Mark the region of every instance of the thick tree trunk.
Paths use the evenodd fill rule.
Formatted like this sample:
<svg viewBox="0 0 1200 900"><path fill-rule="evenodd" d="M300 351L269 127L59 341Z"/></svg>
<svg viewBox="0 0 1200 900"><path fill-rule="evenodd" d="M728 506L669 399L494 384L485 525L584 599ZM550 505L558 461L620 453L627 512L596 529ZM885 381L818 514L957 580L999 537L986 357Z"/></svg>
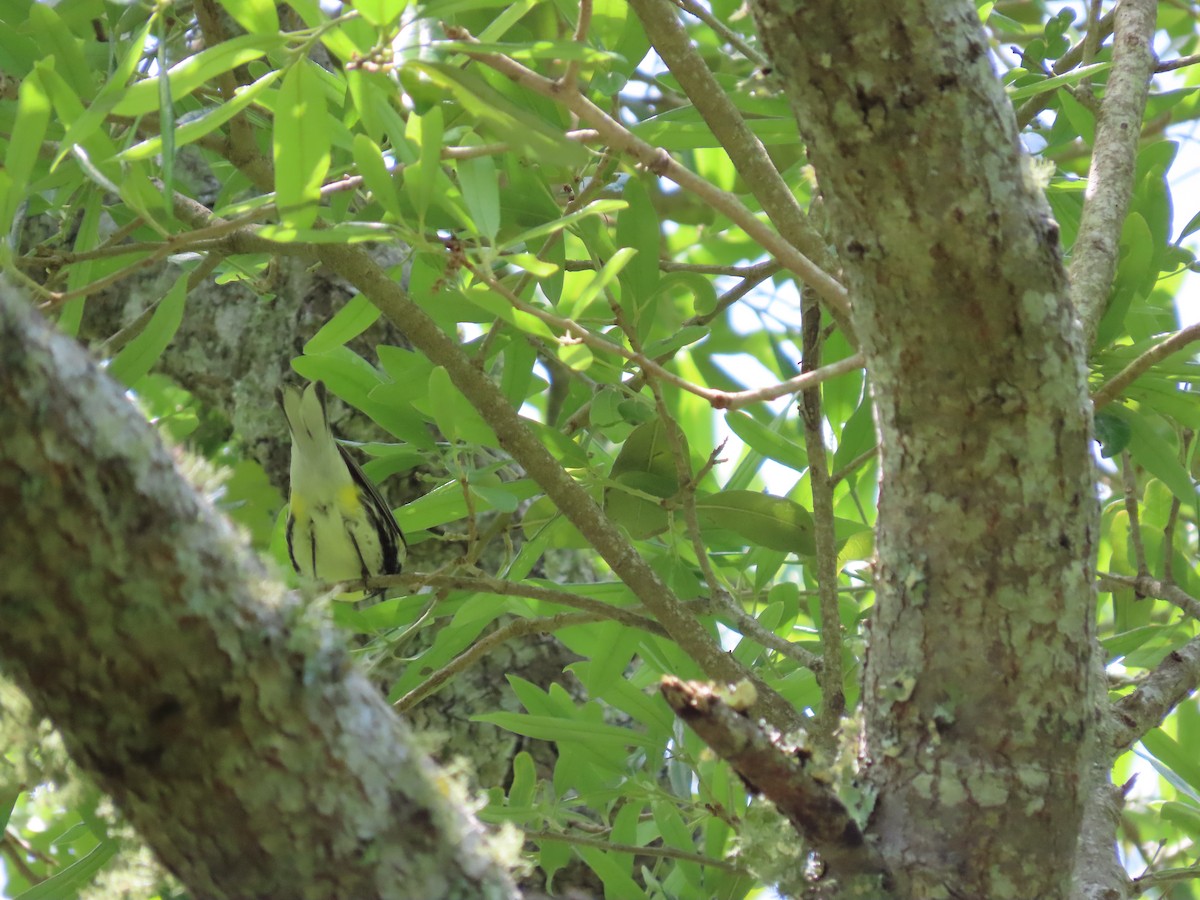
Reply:
<svg viewBox="0 0 1200 900"><path fill-rule="evenodd" d="M482 830L453 800L442 777L413 745L407 728L351 662L338 637L273 584L225 523L184 483L145 421L69 339L53 334L6 285L0 284L0 616L0 659L5 669L62 732L73 758L112 796L159 857L199 898L510 897L516 892L484 846Z"/></svg>
<svg viewBox="0 0 1200 900"><path fill-rule="evenodd" d="M793 103L822 190L872 384L882 455L877 588L864 695L869 776L879 794L867 835L892 867L898 895L908 897L1056 898L1067 895L1081 814L1093 712L1093 547L1097 509L1089 453L1090 417L1081 336L1071 308L1053 220L1020 150L1012 108L993 72L973 4L940 0L891 3L755 1L759 29Z"/></svg>

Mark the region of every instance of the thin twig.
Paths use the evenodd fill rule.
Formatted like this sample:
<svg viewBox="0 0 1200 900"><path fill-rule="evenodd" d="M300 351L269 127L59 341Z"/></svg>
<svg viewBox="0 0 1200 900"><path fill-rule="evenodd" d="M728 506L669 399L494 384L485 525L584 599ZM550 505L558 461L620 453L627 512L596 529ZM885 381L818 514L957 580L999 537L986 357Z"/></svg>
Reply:
<svg viewBox="0 0 1200 900"><path fill-rule="evenodd" d="M1102 572L1097 575L1102 590L1112 590L1112 585L1132 589L1140 596L1164 601L1174 605L1193 619L1200 621L1200 602L1176 585L1172 585L1148 576L1129 576L1106 572Z"/></svg>
<svg viewBox="0 0 1200 900"><path fill-rule="evenodd" d="M1181 501L1178 496L1172 495L1171 503L1166 523L1163 529L1163 581L1167 584L1175 584L1174 569L1174 542L1175 532L1181 507ZM1181 440L1180 454L1180 463L1186 466L1191 443L1194 436L1192 430L1184 430Z"/></svg>
<svg viewBox="0 0 1200 900"><path fill-rule="evenodd" d="M626 348L590 331L571 319L563 317L524 301L487 271L467 261L464 266L490 288L505 298L516 309L534 316L546 324L582 342L595 351L615 354L639 366L643 371L686 391L707 400L715 409L731 409L795 393L805 388L861 367L863 363L862 357L858 354L821 369L805 373L778 385L738 392L727 392L695 384L668 370L638 351Z"/></svg>
<svg viewBox="0 0 1200 900"><path fill-rule="evenodd" d="M814 289L836 314L850 321L848 296L844 287L776 232L765 225L731 193L719 189L705 179L676 162L665 150L653 146L637 137L626 127L577 92L567 92L559 82L544 77L508 57L483 52L467 54L501 73L517 84L561 103L600 133L609 145L631 155L655 175L666 177L710 205L738 226L753 240ZM467 43L477 43L476 39L465 28L447 25L444 30L451 39Z"/></svg>
<svg viewBox="0 0 1200 900"><path fill-rule="evenodd" d="M1150 674L1142 679L1135 690L1112 704L1110 717L1111 727L1107 730L1109 759L1114 759L1127 750L1145 734L1162 723L1168 714L1193 693L1200 682L1200 638L1195 638L1166 655Z"/></svg>
<svg viewBox="0 0 1200 900"><path fill-rule="evenodd" d="M1148 873L1132 880L1130 886L1135 896L1139 896L1153 890L1161 890L1170 886L1190 881L1200 880L1200 866L1165 869Z"/></svg>
<svg viewBox="0 0 1200 900"><path fill-rule="evenodd" d="M1061 75L1074 69L1080 65L1084 57L1087 43L1092 34L1101 42L1112 34L1115 20L1115 10L1111 10L1099 19L1097 30L1091 31L1079 42L1068 49L1055 63L1051 70L1052 75ZM1055 94L1056 89L1052 89L1028 99L1017 111L1016 115L1019 128L1025 128L1040 112L1046 108L1050 100Z"/></svg>
<svg viewBox="0 0 1200 900"><path fill-rule="evenodd" d="M698 564L708 587L711 598L716 599L722 592L722 587L711 564L701 532L696 504L696 489L699 478L693 478L689 451L676 421L667 406L659 381L654 377L647 377L646 381L651 391L666 440L674 461L678 485L677 497L683 508L686 529ZM620 306L610 298L610 305L617 325L625 335L633 351L644 357L643 349L636 328L632 327ZM724 443L710 453L705 469L710 471L723 447Z"/></svg>
<svg viewBox="0 0 1200 900"><path fill-rule="evenodd" d="M411 575L383 576L367 580L366 586L369 591L398 587L413 593L424 587L445 590L456 590L526 598L563 606L605 618L660 636L666 636L666 631L640 608L618 606L566 591L544 587L526 582L510 582L482 573L470 575L439 574L412 576ZM597 588L603 585L588 585Z"/></svg>
<svg viewBox="0 0 1200 900"><path fill-rule="evenodd" d="M1161 73L1176 70L1194 65L1200 62L1200 54L1193 54L1159 63L1155 68L1156 73Z"/></svg>
<svg viewBox="0 0 1200 900"><path fill-rule="evenodd" d="M738 50L745 58L759 68L764 68L770 66L770 61L707 9L692 0L673 0L680 9L698 19L710 28L731 46Z"/></svg>
<svg viewBox="0 0 1200 900"><path fill-rule="evenodd" d="M1143 373L1162 360L1184 348L1189 344L1200 339L1200 323L1196 323L1182 329L1141 354L1115 376L1099 388L1092 396L1094 408L1098 410L1116 398Z"/></svg>
<svg viewBox="0 0 1200 900"><path fill-rule="evenodd" d="M816 554L815 569L821 615L822 670L820 677L822 700L818 721L818 737L831 751L835 733L845 712L843 638L837 591L837 543L833 511L833 490L827 463L820 386L814 386L802 392L800 402L813 503L813 517ZM816 371L820 364L821 342L820 308L808 292L802 292L802 372Z"/></svg>
<svg viewBox="0 0 1200 900"><path fill-rule="evenodd" d="M879 451L879 447L877 443L834 472L830 477L830 481L831 487L834 487L868 461L875 457Z"/></svg>
<svg viewBox="0 0 1200 900"><path fill-rule="evenodd" d="M753 132L696 47L670 0L630 0L630 5L641 21L653 45L726 153L751 193L759 203L773 226L784 239L825 271L835 272L836 261L831 259L826 242L800 206L793 189L784 179L760 140ZM829 309L853 345L855 341L852 325L836 304Z"/></svg>
<svg viewBox="0 0 1200 900"><path fill-rule="evenodd" d="M1140 527L1138 504L1138 490L1136 478L1128 451L1124 451L1121 455L1124 503L1129 521L1130 539L1133 549L1139 577L1150 577Z"/></svg>
<svg viewBox="0 0 1200 900"><path fill-rule="evenodd" d="M684 322L683 327L696 325L707 326L730 307L751 292L753 289L779 271L782 267L772 259L753 268L754 272L747 272L740 283L719 297L713 309L708 313L695 315Z"/></svg>
<svg viewBox="0 0 1200 900"><path fill-rule="evenodd" d="M725 592L719 594L720 612L729 617L735 627L743 636L796 662L815 673L819 673L823 665L822 658L765 628L758 619L743 609L734 597Z"/></svg>
<svg viewBox="0 0 1200 900"><path fill-rule="evenodd" d="M649 847L614 843L601 839L557 832L539 831L525 831L524 836L527 841L554 841L601 849L612 852L651 857L675 859L692 862L748 876L752 873L726 861L684 851L669 847Z"/></svg>
<svg viewBox="0 0 1200 900"><path fill-rule="evenodd" d="M573 37L574 42L585 47L591 22L593 5L591 0L580 0L578 17L575 31ZM578 84L578 76L581 64L579 59L568 60L566 71L561 80L568 91L576 91Z"/></svg>
<svg viewBox="0 0 1200 900"><path fill-rule="evenodd" d="M686 272L704 275L723 276L742 278L757 278L761 280L760 276L769 277L782 268L776 261L769 260L751 265L725 265L686 263L667 260L659 260L659 270L665 272ZM595 271L602 267L601 261L589 259L567 260L564 265L565 271Z"/></svg>
<svg viewBox="0 0 1200 900"><path fill-rule="evenodd" d="M497 647L513 639L534 634L549 634L565 628L604 621L609 617L597 614L574 612L558 614L554 616L534 619L518 618L504 625L477 641L444 666L436 670L416 687L393 703L393 707L399 712L408 711L435 692L453 677L470 668L481 660Z"/></svg>

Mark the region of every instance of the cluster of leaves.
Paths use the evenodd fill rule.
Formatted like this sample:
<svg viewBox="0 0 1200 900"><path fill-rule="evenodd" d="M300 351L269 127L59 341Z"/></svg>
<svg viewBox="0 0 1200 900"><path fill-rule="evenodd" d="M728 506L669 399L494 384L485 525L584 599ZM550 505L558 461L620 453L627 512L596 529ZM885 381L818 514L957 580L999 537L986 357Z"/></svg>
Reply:
<svg viewBox="0 0 1200 900"><path fill-rule="evenodd" d="M821 402L839 541L838 622L824 621L813 574L812 491L803 427L789 399L731 401L732 394L796 378L801 345L797 290L744 230L737 209L716 206L648 174L579 114L512 75L518 68L570 83L625 134L671 152L691 170L758 213L736 167L672 75L645 61L650 39L621 0L594 2L582 31L577 3L364 0L334 15L314 1L222 0L231 36L194 50L191 21L170 8L72 0L50 5L12 0L0 6L0 67L20 83L1 100L0 233L20 235L36 220L49 235L0 245L0 263L74 334L90 301L144 268L175 259L183 274L111 348L109 367L182 440L200 415L181 389L149 373L179 332L194 274L262 289L271 260L320 245L377 242L404 247L405 261L390 270L416 303L491 377L562 466L584 485L681 601L689 602L726 648L800 711L822 706L811 665L832 630L841 636L848 706L856 702L875 498L874 434L865 376L857 370L825 382ZM534 481L514 467L488 424L442 368L408 347L380 346L370 361L348 347L380 314L361 294L349 302L312 337L292 366L370 418L398 442L367 445L375 480L420 466L448 474L397 514L413 546L465 527L469 541L511 540L493 577L518 589L440 587L433 613L417 590L454 571L407 577L408 594L364 610L338 607L338 621L413 661L390 688L392 700L418 702L431 674L459 665L501 616L540 621L582 660L571 667L585 698L510 677L523 712L483 712L480 720L557 746L553 773L540 773L528 753L517 756L508 788L491 788L482 818L525 828L536 863L550 880L574 858L588 865L612 897L742 897L757 887L753 853L729 863L749 811L744 788L652 691L662 674L704 678L700 665L656 630L624 583L556 584L533 577L546 551L587 546ZM1133 502L1117 470L1108 471L1099 568L1119 574L1168 574L1197 597L1195 444L1200 408L1186 387L1198 374L1186 346L1145 368L1097 416L1106 456L1126 459ZM1081 65L1084 23L1032 3L1007 12L981 2L979 12L1038 156L1058 166L1046 189L1068 251L1075 237L1095 119L1092 100L1111 62L1102 45ZM1175 300L1194 257L1182 244L1200 225L1195 219L1173 237L1169 173L1178 149L1166 128L1195 118L1195 77L1185 68L1151 102L1117 281L1092 359L1096 388L1130 369L1175 326ZM720 0L687 18L698 51L802 202L814 191L790 107L763 73L749 18L731 0ZM1200 832L1200 771L1184 752L1200 724L1188 703L1142 743L1164 781L1127 812L1137 841L1185 860ZM1135 679L1195 633L1169 605L1114 588L1103 622L1113 670ZM241 460L225 499L264 551L283 561L276 494L252 462ZM73 860L76 845L62 837L7 873L16 892ZM1190 10L1163 8L1162 40L1181 55L1196 48L1196 23ZM205 220L179 200L200 195L197 167L219 185ZM105 848L102 820L71 810L45 836L78 822ZM825 364L853 355L844 334L830 330L820 350ZM46 813L21 801L9 829L29 832ZM65 868L53 881L69 896L81 870ZM407 644L415 626L437 630L419 649ZM248 235L260 243L234 252L221 240ZM627 616L606 616L571 599L598 601ZM511 62L505 71L473 60L482 53Z"/></svg>

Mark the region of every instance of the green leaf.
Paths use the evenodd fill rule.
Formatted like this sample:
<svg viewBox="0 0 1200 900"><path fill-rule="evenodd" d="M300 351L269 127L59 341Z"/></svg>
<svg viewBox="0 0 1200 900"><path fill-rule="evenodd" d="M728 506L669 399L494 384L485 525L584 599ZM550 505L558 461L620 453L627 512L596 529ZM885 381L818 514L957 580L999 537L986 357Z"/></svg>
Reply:
<svg viewBox="0 0 1200 900"><path fill-rule="evenodd" d="M419 149L420 156L417 164L404 168L402 177L405 188L418 214L419 227L423 227L435 188L439 183L439 176L442 176L440 158L443 130L443 114L440 106L434 106L422 115L411 114L406 125L406 134Z"/></svg>
<svg viewBox="0 0 1200 900"><path fill-rule="evenodd" d="M1112 64L1109 60L1076 68L1064 74L1043 79L1018 88L1010 88L1007 92L1010 100L1015 101L1038 95L1065 85L1075 84L1084 79L1108 70Z"/></svg>
<svg viewBox="0 0 1200 900"><path fill-rule="evenodd" d="M1163 766L1155 766L1161 774L1195 800L1200 801L1200 766L1194 753L1183 747L1159 727L1142 736L1141 743L1157 762Z"/></svg>
<svg viewBox="0 0 1200 900"><path fill-rule="evenodd" d="M1164 822L1174 825L1180 828L1191 837L1193 844L1200 841L1200 808L1195 801L1191 803L1175 802L1165 802L1160 809L1160 813Z"/></svg>
<svg viewBox="0 0 1200 900"><path fill-rule="evenodd" d="M486 722L525 736L557 743L567 743L596 744L608 749L634 747L655 748L658 742L638 732L600 722L590 722L578 719L566 719L555 716L540 716L500 712L470 717L472 721Z"/></svg>
<svg viewBox="0 0 1200 900"><path fill-rule="evenodd" d="M145 328L122 349L109 365L109 374L129 387L133 387L153 367L172 340L181 323L187 294L187 273L180 275L167 293L156 305L149 321Z"/></svg>
<svg viewBox="0 0 1200 900"><path fill-rule="evenodd" d="M159 129L162 138L161 175L164 209L168 218L173 217L174 169L176 146L175 113L171 90L170 78L159 78L158 82L159 88ZM169 61L167 46L167 26L164 16L155 16L157 46L156 51L156 60L160 71L167 70Z"/></svg>
<svg viewBox="0 0 1200 900"><path fill-rule="evenodd" d="M623 677L637 648L637 639L632 639L626 626L616 622L601 622L559 630L556 634L566 647L589 661L576 664L574 670L591 696L598 696Z"/></svg>
<svg viewBox="0 0 1200 900"><path fill-rule="evenodd" d="M4 189L0 197L0 235L7 236L18 208L25 198L31 176L38 159L42 143L50 118L51 102L39 76L39 67L51 65L47 62L38 64L38 68L21 82L18 91L16 117L12 127L12 134L21 136L19 140L10 140L5 155L4 170L5 178Z"/></svg>
<svg viewBox="0 0 1200 900"><path fill-rule="evenodd" d="M369 43L365 46L361 47L351 38L345 25L353 25L356 20L342 21L338 27L329 27L330 20L328 15L317 0L289 0L288 5L298 13L309 28L319 29L322 43L336 56L343 61L361 58L362 52L369 47Z"/></svg>
<svg viewBox="0 0 1200 900"><path fill-rule="evenodd" d="M170 81L171 96L177 99L187 96L204 84L222 73L250 62L284 45L286 37L280 34L250 34L236 37L194 55L187 57L168 71L166 76ZM112 109L113 113L120 116L138 116L157 110L159 102L159 75L139 82L130 87Z"/></svg>
<svg viewBox="0 0 1200 900"><path fill-rule="evenodd" d="M427 401L423 404L419 402L414 405L431 416L445 437L452 442L460 441L492 447L499 447L499 442L489 426L453 383L444 367L438 366L432 370L429 380Z"/></svg>
<svg viewBox="0 0 1200 900"><path fill-rule="evenodd" d="M607 852L595 847L579 846L574 850L603 883L605 900L644 900L649 896L619 863L619 854Z"/></svg>
<svg viewBox="0 0 1200 900"><path fill-rule="evenodd" d="M375 200L397 221L402 221L404 217L396 191L395 184L379 146L367 135L359 133L354 136L353 151L356 167Z"/></svg>
<svg viewBox="0 0 1200 900"><path fill-rule="evenodd" d="M786 418L777 418L770 427L765 426L749 415L740 411L732 411L726 414L726 423L732 431L736 435L755 451L798 472L806 470L808 466L807 456L804 447L779 433L782 428L794 429Z"/></svg>
<svg viewBox="0 0 1200 900"><path fill-rule="evenodd" d="M354 297L341 308L334 315L305 345L304 350L306 354L318 354L344 345L362 333L379 319L380 313L379 309L360 293Z"/></svg>
<svg viewBox="0 0 1200 900"><path fill-rule="evenodd" d="M622 283L628 286L634 300L638 306L645 302L657 289L659 279L660 249L661 240L659 219L647 189L639 177L630 177L626 182L622 197L628 204L627 208L618 214L615 240L619 246L636 249L637 255L622 274ZM636 306L627 305L627 310L636 314Z"/></svg>
<svg viewBox="0 0 1200 900"><path fill-rule="evenodd" d="M1062 89L1057 92L1057 99L1075 131L1083 140L1086 146L1090 147L1094 145L1095 139L1095 115L1075 98L1069 91Z"/></svg>
<svg viewBox="0 0 1200 900"><path fill-rule="evenodd" d="M1110 408L1105 408L1096 413L1094 425L1097 439L1101 445L1101 455L1105 458L1111 458L1122 452L1128 445L1131 435L1131 426L1125 418Z"/></svg>
<svg viewBox="0 0 1200 900"><path fill-rule="evenodd" d="M551 164L566 167L578 167L586 164L590 154L586 148L565 138L560 127L553 127L530 112L519 107L471 71L440 63L414 61L406 64L405 69L411 68L425 75L436 84L451 92L464 108L499 139L543 165ZM439 9L439 16L448 15Z"/></svg>
<svg viewBox="0 0 1200 900"><path fill-rule="evenodd" d="M321 186L329 169L331 156L331 130L322 81L310 62L302 60L286 72L276 103L273 139L276 202L284 225L300 228L310 227L317 217Z"/></svg>
<svg viewBox="0 0 1200 900"><path fill-rule="evenodd" d="M28 890L22 892L13 900L64 900L75 897L94 880L97 875L116 853L121 845L117 840L106 838L98 843L89 853Z"/></svg>
<svg viewBox="0 0 1200 900"><path fill-rule="evenodd" d="M488 285L480 283L471 286L469 290L461 294L474 305L485 311L491 316L512 324L523 333L543 338L549 341L557 341L558 337L546 323L531 313L514 308L510 300L492 290ZM475 320L483 322L487 318Z"/></svg>
<svg viewBox="0 0 1200 900"><path fill-rule="evenodd" d="M227 13L250 34L275 36L281 28L274 0L218 0Z"/></svg>
<svg viewBox="0 0 1200 900"><path fill-rule="evenodd" d="M1124 331L1126 317L1136 297L1147 295L1152 288L1157 276L1157 270L1154 264L1155 244L1150 228L1144 217L1136 212L1131 212L1127 217L1122 230L1118 268L1109 300L1099 326L1095 347L1107 347Z"/></svg>
<svg viewBox="0 0 1200 900"><path fill-rule="evenodd" d="M590 216L600 216L625 208L625 202L613 200L597 200L578 210L525 231L506 241L498 249L503 251L519 247L535 239L560 230Z"/></svg>
<svg viewBox="0 0 1200 900"><path fill-rule="evenodd" d="M55 168L75 145L82 144L99 129L113 108L127 92L127 84L134 74L141 59L150 30L160 20L153 18L143 26L139 34L134 38L116 70L88 109L71 123L59 144L60 148L54 162Z"/></svg>
<svg viewBox="0 0 1200 900"><path fill-rule="evenodd" d="M500 227L500 207L499 184L495 162L490 156L479 156L458 161L456 168L464 201L479 234L491 241L495 239ZM473 137L464 143L467 147L483 143Z"/></svg>
<svg viewBox="0 0 1200 900"><path fill-rule="evenodd" d="M566 314L570 317L582 315L588 308L618 276L624 268L637 254L637 249L622 247L614 253L594 275L566 308Z"/></svg>
<svg viewBox="0 0 1200 900"><path fill-rule="evenodd" d="M384 28L395 25L401 13L407 4L406 0L355 0L354 7L363 17L369 23L377 27Z"/></svg>
<svg viewBox="0 0 1200 900"><path fill-rule="evenodd" d="M681 328L669 337L654 341L645 345L643 349L644 355L652 359L675 354L678 350L702 340L710 334L709 328L703 326L696 325Z"/></svg>
<svg viewBox="0 0 1200 900"><path fill-rule="evenodd" d="M397 237L396 227L385 223L373 222L354 222L342 221L332 228L298 227L286 224L262 226L257 235L264 239L282 243L348 244L372 241L393 240ZM316 212L314 207L309 207L315 216Z"/></svg>
<svg viewBox="0 0 1200 900"><path fill-rule="evenodd" d="M688 853L695 853L696 849L692 831L684 822L675 804L662 801L658 801L652 805L654 821L664 841L667 845ZM689 883L697 890L701 889L702 881L700 866L693 862L681 862L680 868Z"/></svg>
<svg viewBox="0 0 1200 900"><path fill-rule="evenodd" d="M816 552L812 513L793 501L773 495L743 490L734 490L710 494L698 495L696 500L697 512L703 527L731 531L746 539L750 544L784 552L796 553L803 556L813 556Z"/></svg>
<svg viewBox="0 0 1200 900"><path fill-rule="evenodd" d="M57 4L35 2L28 9L29 30L36 36L43 55L42 59L47 62L53 60L54 68L68 84L77 98L82 102L92 96L94 86L92 72L84 53L84 43L72 33L69 26L62 18Z"/></svg>
<svg viewBox="0 0 1200 900"><path fill-rule="evenodd" d="M293 371L310 381L323 381L331 393L359 408L381 381L379 374L372 365L355 352L344 346L338 346L324 352L296 357L292 361Z"/></svg>
<svg viewBox="0 0 1200 900"><path fill-rule="evenodd" d="M1166 429L1160 425L1156 427L1155 423L1140 412L1119 407L1114 404L1106 408L1122 418L1130 427L1129 450L1135 461L1166 484L1181 503L1195 511L1197 507L1196 488L1190 476L1178 458L1178 450L1173 438L1168 439Z"/></svg>
<svg viewBox="0 0 1200 900"><path fill-rule="evenodd" d="M634 539L646 538L665 531L670 523L666 509L652 498L670 498L679 491L679 479L675 458L668 443L664 424L661 419L655 418L635 428L626 439L610 470L609 477L615 485L604 489L603 509L616 522L626 528Z"/></svg>
<svg viewBox="0 0 1200 900"><path fill-rule="evenodd" d="M1200 211L1191 218L1181 232L1177 240L1180 244L1186 238L1200 230Z"/></svg>
<svg viewBox="0 0 1200 900"><path fill-rule="evenodd" d="M277 80L281 73L274 69L250 85L238 87L234 98L199 115L187 117L176 122L174 141L177 146L183 146L196 141L219 128L256 100L263 91ZM118 153L116 159L127 161L150 159L164 152L164 136L153 136Z"/></svg>
<svg viewBox="0 0 1200 900"><path fill-rule="evenodd" d="M518 60L533 60L542 59L558 61L577 61L597 65L604 64L620 58L615 54L574 40L538 40L523 43L478 41L467 43L452 41L438 42L435 47L442 53L479 53L502 54Z"/></svg>

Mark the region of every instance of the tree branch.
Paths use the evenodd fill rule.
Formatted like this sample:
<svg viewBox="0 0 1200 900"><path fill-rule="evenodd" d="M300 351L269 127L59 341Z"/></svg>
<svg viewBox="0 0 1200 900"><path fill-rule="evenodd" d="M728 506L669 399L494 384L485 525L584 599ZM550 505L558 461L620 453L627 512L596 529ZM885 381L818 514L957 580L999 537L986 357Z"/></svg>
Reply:
<svg viewBox="0 0 1200 900"><path fill-rule="evenodd" d="M71 339L57 334L9 287L0 283L0 478L0 568L0 662L36 705L59 728L74 759L117 803L167 867L196 895L208 898L516 896L503 868L489 857L479 825L447 797L441 773L413 746L408 729L351 661L340 637L268 577L239 534L183 481L149 424ZM296 847L321 848L296 866Z"/></svg>
<svg viewBox="0 0 1200 900"><path fill-rule="evenodd" d="M668 0L630 0L630 4L645 27L652 44L729 156L735 168L780 234L809 258L830 272L834 270L825 241L812 225L760 141L749 128L738 109L718 82L696 49L676 13L676 7ZM853 340L853 329L841 309L830 306L840 328Z"/></svg>
<svg viewBox="0 0 1200 900"><path fill-rule="evenodd" d="M822 667L819 677L822 699L818 721L820 728L818 737L827 751L833 748L835 734L845 710L842 626L839 611L837 588L837 546L833 510L833 483L830 476L824 439L824 420L819 386L813 386L802 393L799 403L804 432L813 502L813 514L816 561L814 573L817 582L821 620ZM814 372L820 364L821 340L820 309L810 296L802 294L802 372Z"/></svg>
<svg viewBox="0 0 1200 900"><path fill-rule="evenodd" d="M706 628L698 622L597 505L585 488L576 482L525 425L500 389L463 353L461 346L444 332L372 258L354 246L320 245L314 251L327 267L345 279L383 311L434 365L444 366L453 384L467 397L496 434L502 446L546 494L677 642L712 679L731 682L750 679L760 691L761 714L784 729L799 722L799 715L788 702L722 649Z"/></svg>
<svg viewBox="0 0 1200 900"><path fill-rule="evenodd" d="M470 57L491 67L521 86L561 103L599 132L611 146L634 157L653 173L669 179L711 205L738 226L753 240L814 289L835 315L848 322L850 317L849 299L844 287L779 234L762 223L732 194L716 187L705 179L679 164L664 149L656 148L632 134L627 128L577 92L565 91L560 83L542 76L507 57L496 54L466 51ZM457 26L445 26L447 37L468 44L476 41L467 30Z"/></svg>
<svg viewBox="0 0 1200 900"><path fill-rule="evenodd" d="M769 799L839 878L884 874L884 864L864 840L858 825L826 780L808 768L809 754L802 748L788 748L743 712L728 705L710 686L666 677L659 690L677 715L721 758L728 762L751 790ZM889 896L880 886L875 896L881 898Z"/></svg>
<svg viewBox="0 0 1200 900"><path fill-rule="evenodd" d="M1140 355L1115 376L1099 388L1092 396L1094 408L1098 410L1115 399L1140 376L1158 363L1195 341L1200 340L1200 323L1196 323L1182 329Z"/></svg>
<svg viewBox="0 0 1200 900"><path fill-rule="evenodd" d="M1134 691L1117 701L1112 707L1113 730L1108 748L1110 758L1115 758L1132 747L1144 734L1159 726L1171 711L1190 696L1200 682L1200 638L1194 638L1182 647L1169 653L1147 678L1142 681Z"/></svg>
<svg viewBox="0 0 1200 900"><path fill-rule="evenodd" d="M1095 32L1089 31L1083 40L1069 48L1055 63L1051 70L1053 75L1062 75L1080 65L1083 61L1089 46L1094 43L1101 43L1112 33L1115 17L1115 9L1099 18ZM1016 112L1018 127L1024 129L1047 105L1057 89L1053 89L1029 98Z"/></svg>
<svg viewBox="0 0 1200 900"><path fill-rule="evenodd" d="M1072 298L1084 327L1085 346L1092 345L1107 303L1117 265L1120 237L1132 194L1134 170L1143 113L1156 60L1151 45L1155 27L1157 3L1152 0L1123 0L1115 10L1113 60L1098 126L1086 197L1069 272Z"/></svg>

